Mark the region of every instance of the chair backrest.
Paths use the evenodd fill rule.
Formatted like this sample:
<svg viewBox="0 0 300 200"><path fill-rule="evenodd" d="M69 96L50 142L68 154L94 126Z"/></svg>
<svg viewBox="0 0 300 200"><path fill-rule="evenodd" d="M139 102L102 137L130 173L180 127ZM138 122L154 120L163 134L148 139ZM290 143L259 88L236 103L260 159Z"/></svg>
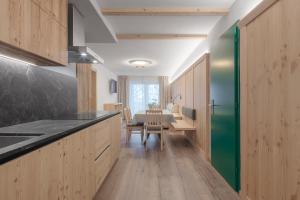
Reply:
<svg viewBox="0 0 300 200"><path fill-rule="evenodd" d="M152 106L152 107L148 109L151 110L159 110L157 111L162 110L160 105L154 105L156 106Z"/></svg>
<svg viewBox="0 0 300 200"><path fill-rule="evenodd" d="M132 116L131 111L129 107L125 107L124 110L124 112L125 120L127 124L132 120Z"/></svg>
<svg viewBox="0 0 300 200"><path fill-rule="evenodd" d="M161 110L161 108L162 110L161 105L157 104L148 104L149 111L150 110Z"/></svg>
<svg viewBox="0 0 300 200"><path fill-rule="evenodd" d="M150 127L162 127L163 125L163 113L161 109L159 110L147 110L146 113L145 126Z"/></svg>

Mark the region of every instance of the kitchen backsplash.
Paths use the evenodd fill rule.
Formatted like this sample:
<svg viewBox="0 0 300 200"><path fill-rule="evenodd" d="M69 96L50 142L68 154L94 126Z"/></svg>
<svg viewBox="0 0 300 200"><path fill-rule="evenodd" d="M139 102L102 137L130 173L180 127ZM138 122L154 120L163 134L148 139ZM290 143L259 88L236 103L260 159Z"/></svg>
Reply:
<svg viewBox="0 0 300 200"><path fill-rule="evenodd" d="M45 119L55 119L55 117L76 113L77 109L77 83L76 78L68 76L62 74L37 67L29 66L12 61L0 58L0 127L38 120Z"/></svg>

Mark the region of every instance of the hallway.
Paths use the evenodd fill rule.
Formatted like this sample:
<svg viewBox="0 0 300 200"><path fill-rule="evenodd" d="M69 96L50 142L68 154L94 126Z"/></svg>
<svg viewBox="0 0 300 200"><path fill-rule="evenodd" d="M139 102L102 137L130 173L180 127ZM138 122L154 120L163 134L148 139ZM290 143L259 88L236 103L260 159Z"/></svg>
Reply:
<svg viewBox="0 0 300 200"><path fill-rule="evenodd" d="M125 146L125 135L123 130L122 139L122 150L119 160L114 167L95 197L96 200L187 200L232 200L239 199L236 194L208 163L201 158L200 154L187 140L185 136L177 135L168 135L166 138L166 148L162 153L159 149L158 143L155 136L151 136L148 151L146 153L143 146L140 142L140 138L137 134L132 136L129 146Z"/></svg>

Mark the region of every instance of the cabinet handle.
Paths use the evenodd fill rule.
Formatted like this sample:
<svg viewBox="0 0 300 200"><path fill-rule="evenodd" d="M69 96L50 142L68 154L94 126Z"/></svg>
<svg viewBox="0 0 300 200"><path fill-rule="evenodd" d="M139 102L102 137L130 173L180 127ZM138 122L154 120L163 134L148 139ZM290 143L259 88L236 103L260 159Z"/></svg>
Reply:
<svg viewBox="0 0 300 200"><path fill-rule="evenodd" d="M96 158L95 161L97 161L102 155L110 146L109 144Z"/></svg>

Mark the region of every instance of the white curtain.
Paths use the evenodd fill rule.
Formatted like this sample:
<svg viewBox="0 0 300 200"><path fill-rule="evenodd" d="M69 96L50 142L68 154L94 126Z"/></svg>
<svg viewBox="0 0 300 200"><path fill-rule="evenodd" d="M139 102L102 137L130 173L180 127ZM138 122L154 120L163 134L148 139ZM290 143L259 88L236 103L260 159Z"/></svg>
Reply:
<svg viewBox="0 0 300 200"><path fill-rule="evenodd" d="M160 104L160 92L159 81L158 77L129 77L129 103L132 113L132 114L136 114L137 112L146 110L147 109L149 104Z"/></svg>
<svg viewBox="0 0 300 200"><path fill-rule="evenodd" d="M124 107L127 107L128 105L128 93L129 87L128 80L128 76L118 76L118 102L122 103Z"/></svg>

